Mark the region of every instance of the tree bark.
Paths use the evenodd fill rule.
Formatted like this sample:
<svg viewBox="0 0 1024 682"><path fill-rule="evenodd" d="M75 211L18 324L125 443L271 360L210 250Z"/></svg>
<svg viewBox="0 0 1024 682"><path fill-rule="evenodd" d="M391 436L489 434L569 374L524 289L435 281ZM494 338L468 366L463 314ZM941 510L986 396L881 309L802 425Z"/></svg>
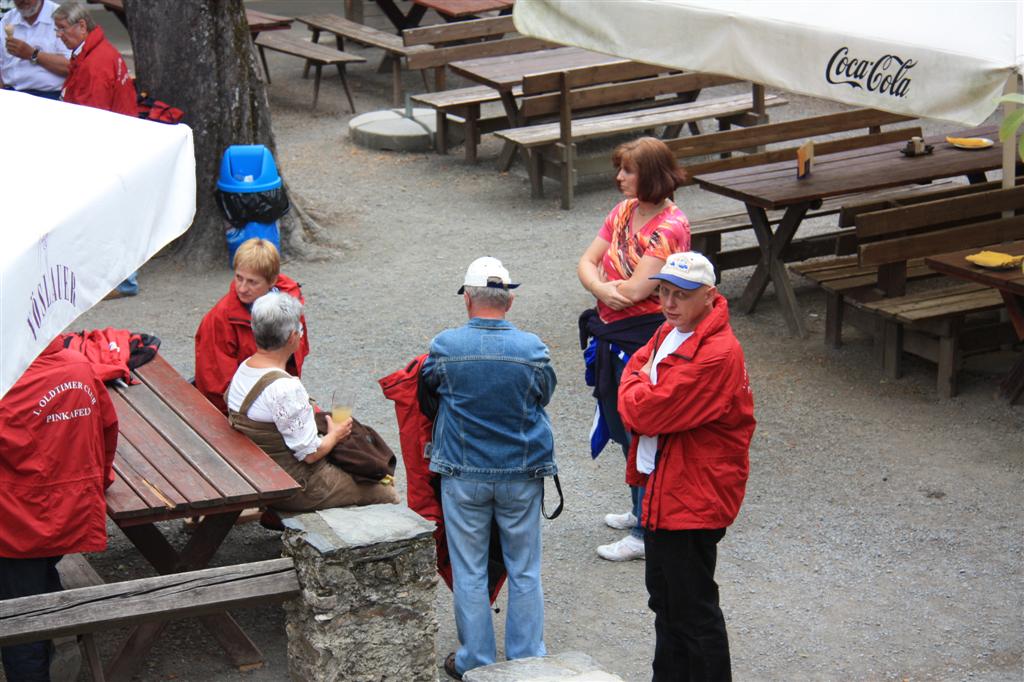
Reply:
<svg viewBox="0 0 1024 682"><path fill-rule="evenodd" d="M189 0L185 2L155 2L151 0L124 0L126 21L132 44L138 89L186 111L185 121L194 132L197 180L197 210L193 225L175 244L172 253L177 260L203 266L224 262L227 250L224 233L226 224L215 202L216 185L222 153L231 144L264 144L276 155L276 148L265 87L259 72L241 0ZM290 214L281 221L282 249L297 255L307 255L310 240L315 237L315 225L307 226Z"/></svg>

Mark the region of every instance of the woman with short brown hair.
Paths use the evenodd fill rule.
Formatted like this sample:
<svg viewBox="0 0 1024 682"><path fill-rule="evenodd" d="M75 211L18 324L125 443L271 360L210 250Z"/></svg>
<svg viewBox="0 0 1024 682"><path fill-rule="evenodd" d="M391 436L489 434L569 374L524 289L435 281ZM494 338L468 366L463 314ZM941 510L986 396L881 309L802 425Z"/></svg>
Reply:
<svg viewBox="0 0 1024 682"><path fill-rule="evenodd" d="M592 439L592 453L595 458L608 438L621 444L624 455L628 454L630 436L618 416L617 397L619 378L630 355L645 344L664 320L655 290L656 281L648 278L658 273L671 253L690 250L690 229L686 216L672 200L675 189L685 181L685 174L677 165L671 150L658 138L644 137L620 145L613 153L612 160L617 170L616 182L625 199L612 208L598 234L579 260L577 273L581 283L597 300L596 308L585 311L579 319L581 338L591 337L594 394L598 401L598 420L594 423L604 428L605 438ZM640 526L643 488L631 488L632 509L624 513L608 513L604 522L612 528L631 531L628 535L617 542L598 546L598 555L608 560L621 561L644 558L643 530Z"/></svg>

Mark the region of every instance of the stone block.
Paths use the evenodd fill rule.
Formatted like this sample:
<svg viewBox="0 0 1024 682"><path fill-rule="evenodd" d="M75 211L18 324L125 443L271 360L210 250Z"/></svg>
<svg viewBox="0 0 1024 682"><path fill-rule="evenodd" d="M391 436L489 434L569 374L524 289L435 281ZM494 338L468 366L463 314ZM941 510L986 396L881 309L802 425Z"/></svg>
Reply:
<svg viewBox="0 0 1024 682"><path fill-rule="evenodd" d="M560 654L501 662L467 671L463 676L464 682L621 682L623 678L601 670L600 665L590 656L581 652L565 652Z"/></svg>
<svg viewBox="0 0 1024 682"><path fill-rule="evenodd" d="M433 534L434 525L402 505L375 505L326 510L285 519L284 554L293 558L301 590L299 598L286 603L286 630L288 637L289 672L292 679L315 682L402 680L430 682L436 679L436 639L437 625L434 607L437 580Z"/></svg>

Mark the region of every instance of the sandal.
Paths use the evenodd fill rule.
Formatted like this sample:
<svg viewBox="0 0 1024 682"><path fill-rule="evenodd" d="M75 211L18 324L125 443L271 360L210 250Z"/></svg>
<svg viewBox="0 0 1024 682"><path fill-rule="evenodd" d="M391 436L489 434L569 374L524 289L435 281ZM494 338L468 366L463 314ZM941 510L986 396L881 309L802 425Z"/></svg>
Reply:
<svg viewBox="0 0 1024 682"><path fill-rule="evenodd" d="M458 673L455 662L456 652L451 652L446 658L444 662L444 670L453 680L462 680L463 678L462 674Z"/></svg>

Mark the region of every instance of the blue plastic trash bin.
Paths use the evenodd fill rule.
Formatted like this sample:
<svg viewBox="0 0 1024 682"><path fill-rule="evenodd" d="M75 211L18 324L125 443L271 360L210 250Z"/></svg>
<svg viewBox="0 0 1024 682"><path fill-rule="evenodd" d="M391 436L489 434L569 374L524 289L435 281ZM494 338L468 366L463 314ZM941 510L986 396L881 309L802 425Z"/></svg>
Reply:
<svg viewBox="0 0 1024 682"><path fill-rule="evenodd" d="M248 239L257 237L268 239L280 250L280 241L278 221L290 208L276 164L269 150L264 145L233 145L226 149L222 159L217 186L217 200L224 216L231 226L226 235L229 254L229 262L233 262L234 252L241 243Z"/></svg>

